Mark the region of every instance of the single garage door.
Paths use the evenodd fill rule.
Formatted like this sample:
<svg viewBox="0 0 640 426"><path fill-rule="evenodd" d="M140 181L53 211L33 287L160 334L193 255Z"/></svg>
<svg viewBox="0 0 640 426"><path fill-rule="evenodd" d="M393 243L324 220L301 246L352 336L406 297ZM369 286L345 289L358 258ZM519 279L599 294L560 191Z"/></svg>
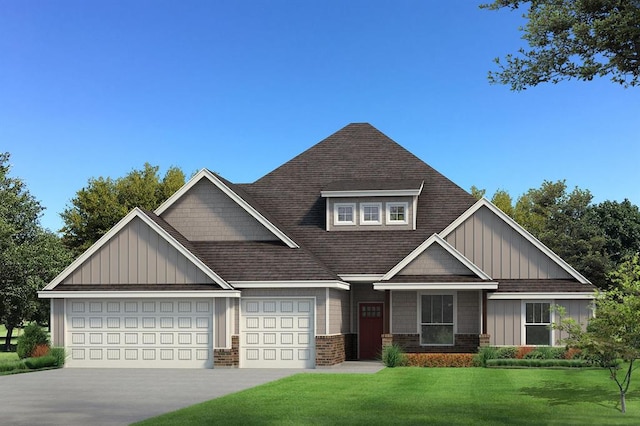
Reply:
<svg viewBox="0 0 640 426"><path fill-rule="evenodd" d="M240 366L247 368L313 368L315 364L314 305L314 299L288 298L269 299L261 298L244 298L241 302L241 337L240 342L241 362Z"/></svg>
<svg viewBox="0 0 640 426"><path fill-rule="evenodd" d="M212 351L213 309L211 300L199 299L67 299L65 308L67 331L64 341L71 354L66 365L73 367L198 368L211 368L213 363Z"/></svg>

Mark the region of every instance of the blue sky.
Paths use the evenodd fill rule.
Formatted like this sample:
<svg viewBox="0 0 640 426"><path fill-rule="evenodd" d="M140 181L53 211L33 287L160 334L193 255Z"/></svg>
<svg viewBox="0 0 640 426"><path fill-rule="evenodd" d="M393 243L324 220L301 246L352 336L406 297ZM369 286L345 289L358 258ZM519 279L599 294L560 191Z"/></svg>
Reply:
<svg viewBox="0 0 640 426"><path fill-rule="evenodd" d="M437 1L221 1L62 0L21 2L3 1L0 10L0 151L11 152L12 175L21 177L46 209L41 224L55 231L63 225L58 215L90 177L120 177L148 162L165 170L174 164L189 174L207 166L237 184L254 180L351 122L369 122L464 188L506 189L514 198L546 180L566 179L568 186L591 190L595 202L628 199L640 205L640 89L624 89L606 79L541 86L518 93L487 83L487 71L494 68L493 59L523 46L517 27L523 23L520 12L479 10L476 0Z"/></svg>

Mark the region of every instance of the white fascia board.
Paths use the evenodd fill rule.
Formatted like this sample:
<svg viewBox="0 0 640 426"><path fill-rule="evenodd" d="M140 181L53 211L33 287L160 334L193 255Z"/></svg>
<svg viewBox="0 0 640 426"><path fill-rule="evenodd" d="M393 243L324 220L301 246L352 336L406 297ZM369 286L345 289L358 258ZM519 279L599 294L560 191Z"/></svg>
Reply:
<svg viewBox="0 0 640 426"><path fill-rule="evenodd" d="M244 288L248 289L263 288L329 288L345 290L350 290L350 284L341 281L323 280L318 280L316 281L229 281L234 287L239 289Z"/></svg>
<svg viewBox="0 0 640 426"><path fill-rule="evenodd" d="M333 198L356 197L387 197L398 196L402 197L407 196L417 196L421 194L422 186L418 189L392 190L352 190L330 191L321 191L321 198Z"/></svg>
<svg viewBox="0 0 640 426"><path fill-rule="evenodd" d="M162 237L173 247L198 267L205 274L224 289L233 290L233 288L198 258L181 244L177 240L151 219L140 209L136 207L131 211L89 248L49 283L43 290L50 290L54 288L76 269L86 261L136 217L140 219Z"/></svg>
<svg viewBox="0 0 640 426"><path fill-rule="evenodd" d="M438 244L477 276L482 279L487 280L491 280L492 278L469 260L441 237L437 234L434 234L426 240L383 276L382 280L389 280L392 278L420 255L430 246L435 243Z"/></svg>
<svg viewBox="0 0 640 426"><path fill-rule="evenodd" d="M202 169L181 188L177 191L163 203L153 212L160 216L164 212L203 178L207 179L219 189L228 196L242 208L270 231L277 237L291 248L300 248L295 242L283 232L269 221L252 206L230 188L213 173L206 169Z"/></svg>
<svg viewBox="0 0 640 426"><path fill-rule="evenodd" d="M183 291L38 291L38 298L49 298L53 299L66 298L160 298L240 298L242 292L233 290L231 291L209 290L187 290Z"/></svg>
<svg viewBox="0 0 640 426"><path fill-rule="evenodd" d="M495 293L487 295L487 299L494 300L518 300L547 299L566 300L570 299L581 300L591 300L596 298L596 292L569 292L547 293L517 292L506 292L504 293Z"/></svg>
<svg viewBox="0 0 640 426"><path fill-rule="evenodd" d="M499 287L497 282L491 282L469 283L468 282L458 283L453 282L449 283L379 283L373 283L374 290L495 290Z"/></svg>
<svg viewBox="0 0 640 426"><path fill-rule="evenodd" d="M338 274L341 279L348 282L373 282L382 280L385 274Z"/></svg>
<svg viewBox="0 0 640 426"><path fill-rule="evenodd" d="M487 208L499 217L513 229L539 249L564 270L581 283L590 285L590 281L577 271L570 265L525 229L486 198L483 198L478 201L442 231L438 234L444 239L483 206Z"/></svg>

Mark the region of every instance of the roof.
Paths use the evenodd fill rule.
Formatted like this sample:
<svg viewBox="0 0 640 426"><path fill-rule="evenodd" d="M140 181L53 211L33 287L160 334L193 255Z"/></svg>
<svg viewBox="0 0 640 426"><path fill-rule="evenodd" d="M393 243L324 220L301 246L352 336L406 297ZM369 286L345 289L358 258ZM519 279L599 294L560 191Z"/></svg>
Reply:
<svg viewBox="0 0 640 426"><path fill-rule="evenodd" d="M522 293L537 292L541 293L560 292L579 293L584 292L593 293L597 288L592 284L588 283L581 283L576 281L570 280L544 279L520 279L516 280L502 279L499 282L499 287L496 293Z"/></svg>
<svg viewBox="0 0 640 426"><path fill-rule="evenodd" d="M371 180L355 179L353 180L345 180L335 181L328 184L322 189L323 191L374 190L419 190L424 182L419 179L403 179Z"/></svg>

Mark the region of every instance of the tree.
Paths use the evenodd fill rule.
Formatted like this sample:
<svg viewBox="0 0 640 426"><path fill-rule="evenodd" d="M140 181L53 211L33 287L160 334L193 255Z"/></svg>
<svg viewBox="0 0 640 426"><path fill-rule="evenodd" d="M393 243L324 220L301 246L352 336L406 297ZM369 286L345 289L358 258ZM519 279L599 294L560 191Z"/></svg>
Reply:
<svg viewBox="0 0 640 426"><path fill-rule="evenodd" d="M513 201L511 197L507 191L499 189L494 194L491 200L491 202L499 208L506 214L513 219L515 213L513 206Z"/></svg>
<svg viewBox="0 0 640 426"><path fill-rule="evenodd" d="M605 249L611 260L614 264L618 264L624 259L636 254L640 253L640 210L637 205L633 205L627 198L623 202L609 201L605 201L592 207L590 214L590 220L604 232L606 238Z"/></svg>
<svg viewBox="0 0 640 426"><path fill-rule="evenodd" d="M185 177L183 172L175 167L170 168L161 180L158 173L159 167L145 163L144 168L140 170L133 170L125 176L117 179L99 177L89 179L87 186L77 191L76 195L61 215L64 222L62 230L64 245L73 250L76 255L82 253L110 229L132 209L136 207L152 210L156 208L165 200L185 183Z"/></svg>
<svg viewBox="0 0 640 426"><path fill-rule="evenodd" d="M10 176L9 153L0 153L0 321L5 325L7 332L5 345L9 348L13 330L24 322L35 319L34 313L38 311L37 291L43 287L43 283L53 278L70 260L69 254L62 246L57 236L41 228L39 218L43 209L37 200L30 194L22 180ZM40 316L46 317L46 305Z"/></svg>
<svg viewBox="0 0 640 426"><path fill-rule="evenodd" d="M470 188L470 192L472 196L478 200L482 199L485 195L486 193L486 189L479 189L474 185Z"/></svg>
<svg viewBox="0 0 640 426"><path fill-rule="evenodd" d="M567 333L569 337L563 340L567 345L581 349L586 356L598 362L609 369L611 379L615 381L619 389L621 411L626 413L626 396L628 391L635 362L640 356L640 261L637 254L628 260L620 264L616 270L610 273L610 278L616 285L609 290L599 292L595 300L595 311L597 315L590 320L585 330L574 320L565 316L560 308L560 321L553 327ZM626 369L621 366L618 360L623 360L626 365Z"/></svg>
<svg viewBox="0 0 640 426"><path fill-rule="evenodd" d="M481 5L487 9L496 10L504 8L514 10L527 3L528 11L524 16L528 22L520 30L524 33L522 38L528 42L529 49L520 48L517 55L509 54L505 56L506 65L502 64L499 58L495 60L501 70L489 73L490 83L510 84L512 90L518 91L547 82L556 83L560 81L574 79L588 81L596 77L611 76L611 80L626 87L640 85L640 2L636 0L538 0L527 2L519 0L496 0L492 3Z"/></svg>

